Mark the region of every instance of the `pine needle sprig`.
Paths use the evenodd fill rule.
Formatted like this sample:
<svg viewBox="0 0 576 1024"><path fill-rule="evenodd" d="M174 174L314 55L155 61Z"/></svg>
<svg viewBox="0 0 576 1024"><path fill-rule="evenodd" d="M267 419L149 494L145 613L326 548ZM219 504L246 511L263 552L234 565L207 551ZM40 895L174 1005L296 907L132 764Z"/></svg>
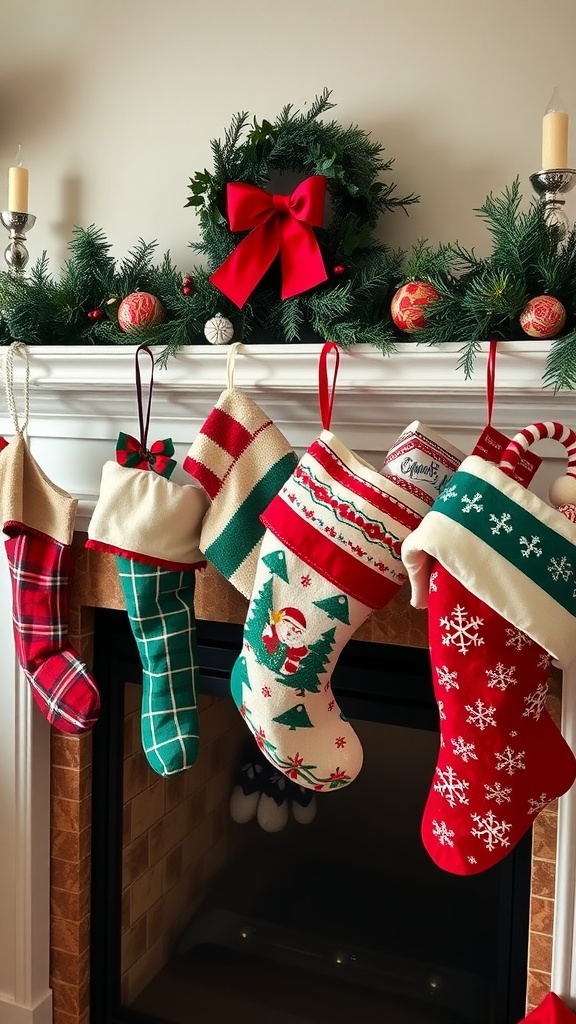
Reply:
<svg viewBox="0 0 576 1024"><path fill-rule="evenodd" d="M573 327L568 333L559 338L553 340L548 355L545 369L542 380L545 387L552 387L555 394L563 389L576 390L576 327Z"/></svg>

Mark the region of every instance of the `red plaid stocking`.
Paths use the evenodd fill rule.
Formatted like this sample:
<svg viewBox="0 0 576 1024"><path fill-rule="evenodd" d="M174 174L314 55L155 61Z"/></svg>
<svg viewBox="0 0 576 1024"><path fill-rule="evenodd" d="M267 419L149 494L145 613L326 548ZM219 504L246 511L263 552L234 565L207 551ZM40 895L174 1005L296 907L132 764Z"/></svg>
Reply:
<svg viewBox="0 0 576 1024"><path fill-rule="evenodd" d="M47 720L62 732L75 733L91 728L97 719L100 703L96 683L68 641L68 622L73 561L71 547L77 501L47 478L31 455L24 438L28 417L28 364L26 347L15 342L7 351L5 373L7 398L16 433L0 457L0 506L13 593L13 628L16 655L29 681L34 699ZM13 355L20 349L26 359L25 404L24 424L19 425L13 394Z"/></svg>
<svg viewBox="0 0 576 1024"><path fill-rule="evenodd" d="M73 560L70 546L59 543L49 537L28 532L23 525L11 523L3 529L10 537L5 543L12 583L14 640L17 657L28 678L34 699L47 720L62 732L74 733L91 728L97 720L100 703L96 684L68 641L68 624Z"/></svg>

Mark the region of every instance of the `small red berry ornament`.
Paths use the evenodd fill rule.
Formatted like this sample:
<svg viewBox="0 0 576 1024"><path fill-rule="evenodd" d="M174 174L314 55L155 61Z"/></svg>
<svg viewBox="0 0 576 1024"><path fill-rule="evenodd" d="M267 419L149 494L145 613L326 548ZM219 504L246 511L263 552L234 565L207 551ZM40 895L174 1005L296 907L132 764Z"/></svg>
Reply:
<svg viewBox="0 0 576 1024"><path fill-rule="evenodd" d="M88 319L95 321L99 321L103 319L104 314L101 309L97 308L88 312L87 315Z"/></svg>
<svg viewBox="0 0 576 1024"><path fill-rule="evenodd" d="M128 332L136 327L155 326L163 322L165 318L165 310L158 298L148 292L134 292L122 300L118 308L118 324L123 331Z"/></svg>
<svg viewBox="0 0 576 1024"><path fill-rule="evenodd" d="M336 264L332 269L333 274L336 276L343 276L346 272L346 266L342 264Z"/></svg>
<svg viewBox="0 0 576 1024"><path fill-rule="evenodd" d="M191 276L187 274L183 278L181 292L183 295L188 296L193 293L193 280Z"/></svg>
<svg viewBox="0 0 576 1024"><path fill-rule="evenodd" d="M425 319L424 308L438 299L440 295L435 288L427 282L419 281L411 281L401 287L395 294L391 303L391 317L396 327L405 332L413 332L425 326Z"/></svg>
<svg viewBox="0 0 576 1024"><path fill-rule="evenodd" d="M556 297L545 295L531 298L520 315L520 325L525 334L532 338L549 339L556 337L565 326L567 313L563 305Z"/></svg>

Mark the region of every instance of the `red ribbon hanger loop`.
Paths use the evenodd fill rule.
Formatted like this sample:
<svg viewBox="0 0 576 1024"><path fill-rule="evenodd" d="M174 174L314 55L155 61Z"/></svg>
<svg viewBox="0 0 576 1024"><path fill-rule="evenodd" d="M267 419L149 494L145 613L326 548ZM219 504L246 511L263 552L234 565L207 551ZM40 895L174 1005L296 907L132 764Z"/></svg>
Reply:
<svg viewBox="0 0 576 1024"><path fill-rule="evenodd" d="M489 350L487 364L486 393L487 401L487 425L491 426L492 422L495 388L495 372L498 343L496 339L491 339L489 343Z"/></svg>
<svg viewBox="0 0 576 1024"><path fill-rule="evenodd" d="M229 229L234 232L246 231L250 232L210 277L210 282L239 307L243 306L279 253L281 264L281 298L286 299L312 288L326 281L328 277L313 228L323 225L327 178L323 175L313 175L301 182L290 195L274 195L256 186L240 182L232 182L227 184L227 209Z"/></svg>
<svg viewBox="0 0 576 1024"><path fill-rule="evenodd" d="M319 365L319 399L321 418L323 429L328 430L330 429L340 357L340 351L338 346L335 342L327 341L324 344L320 354ZM328 380L328 373L327 364L328 356L332 353L335 357L332 383L329 387Z"/></svg>

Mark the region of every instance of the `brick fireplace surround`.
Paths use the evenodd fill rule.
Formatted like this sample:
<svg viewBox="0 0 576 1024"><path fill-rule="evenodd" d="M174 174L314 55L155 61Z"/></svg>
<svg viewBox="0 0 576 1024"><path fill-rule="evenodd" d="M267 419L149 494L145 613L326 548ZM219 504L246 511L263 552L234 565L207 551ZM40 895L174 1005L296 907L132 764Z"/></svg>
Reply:
<svg viewBox="0 0 576 1024"><path fill-rule="evenodd" d="M0 697L0 764L2 768L0 855L0 1024L89 1024L90 841L91 837L91 736L71 737L50 730L31 702L21 673L12 659L14 688L6 683ZM85 532L97 492L101 465L111 455L119 428L136 433L132 350L61 348L31 349L31 449L48 476L80 499L75 546L76 568L71 636L88 663L92 656L93 608L123 608L113 558L84 548ZM417 417L469 452L485 420L484 378L486 351L481 354L474 379L462 381L452 349L438 353L406 346L389 360L362 346L343 356L332 427L352 448L378 467L383 453L406 424ZM576 798L572 791L538 816L534 829L527 1008L537 1005L550 988L576 1007L576 984L573 980ZM258 346L237 357L236 382L267 410L298 451L307 446L319 430L316 391L317 346ZM201 347L187 349L157 374L151 435L174 438L180 462L197 430L225 384L225 351ZM215 731L217 698L201 698L201 737L206 739L199 764L185 775L198 851L197 880L215 867L230 824L225 807L236 762L226 756L226 722ZM510 435L533 419L556 419L574 425L568 398L542 391L540 383L545 356L541 345L504 343L499 354L495 425ZM151 905L150 843L129 842L145 780L135 770L129 781L131 798L125 814L125 857L140 859L141 890L149 893L140 908L124 901L126 963L147 957L147 913ZM409 608L409 591L405 587L385 610L370 617L356 637L374 642L426 647L426 613ZM196 617L242 623L247 603L210 567L198 577ZM574 749L576 729L575 672L552 671L548 707ZM545 496L549 480L564 472L563 454L545 441L536 450L545 458L538 489ZM179 856L168 847L163 864L154 874L162 892L179 883ZM4 650L11 650L9 587L5 570L0 582L0 633ZM126 720L128 750L137 747L137 713ZM10 422L0 418L0 432L10 437ZM17 386L23 380L23 367L16 367Z"/></svg>

